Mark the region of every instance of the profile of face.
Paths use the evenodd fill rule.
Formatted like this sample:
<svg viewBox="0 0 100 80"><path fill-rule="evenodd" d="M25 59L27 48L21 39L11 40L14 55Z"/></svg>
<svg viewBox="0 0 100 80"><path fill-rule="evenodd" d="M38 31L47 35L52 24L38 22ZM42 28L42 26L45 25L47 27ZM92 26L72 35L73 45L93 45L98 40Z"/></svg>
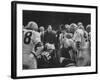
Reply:
<svg viewBox="0 0 100 80"><path fill-rule="evenodd" d="M66 32L70 32L70 25L66 24L65 26Z"/></svg>
<svg viewBox="0 0 100 80"><path fill-rule="evenodd" d="M40 32L44 32L44 27L42 25L40 28Z"/></svg>
<svg viewBox="0 0 100 80"><path fill-rule="evenodd" d="M50 25L48 25L48 27L47 31L50 32L52 31L52 26Z"/></svg>

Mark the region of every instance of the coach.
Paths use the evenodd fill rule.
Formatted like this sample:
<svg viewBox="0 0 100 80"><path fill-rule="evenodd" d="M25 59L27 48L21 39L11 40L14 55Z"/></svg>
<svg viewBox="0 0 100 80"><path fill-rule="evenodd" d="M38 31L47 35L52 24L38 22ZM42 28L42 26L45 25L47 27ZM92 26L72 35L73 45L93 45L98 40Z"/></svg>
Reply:
<svg viewBox="0 0 100 80"><path fill-rule="evenodd" d="M51 25L48 25L47 31L44 33L44 39L43 43L46 44L47 43L54 44L56 47L56 34L52 29Z"/></svg>

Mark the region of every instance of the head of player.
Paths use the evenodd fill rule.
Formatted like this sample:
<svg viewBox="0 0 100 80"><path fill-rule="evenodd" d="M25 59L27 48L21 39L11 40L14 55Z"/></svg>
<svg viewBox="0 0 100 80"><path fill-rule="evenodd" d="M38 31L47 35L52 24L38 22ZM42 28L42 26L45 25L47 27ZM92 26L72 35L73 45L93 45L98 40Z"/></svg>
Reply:
<svg viewBox="0 0 100 80"><path fill-rule="evenodd" d="M30 21L29 23L28 21L28 25L27 23L26 29L28 29L36 31L38 30L38 26L36 22L32 21Z"/></svg>
<svg viewBox="0 0 100 80"><path fill-rule="evenodd" d="M78 26L74 23L71 23L70 26L70 33L74 34L74 33L76 30Z"/></svg>
<svg viewBox="0 0 100 80"><path fill-rule="evenodd" d="M78 22L78 24L77 24L79 29L83 29L84 31L84 27L82 22Z"/></svg>

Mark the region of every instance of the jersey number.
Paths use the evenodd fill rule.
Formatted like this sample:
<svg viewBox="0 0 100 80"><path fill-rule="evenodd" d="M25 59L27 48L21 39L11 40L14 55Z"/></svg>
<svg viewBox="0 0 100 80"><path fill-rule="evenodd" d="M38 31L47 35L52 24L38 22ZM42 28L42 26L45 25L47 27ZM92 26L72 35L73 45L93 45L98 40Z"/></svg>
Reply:
<svg viewBox="0 0 100 80"><path fill-rule="evenodd" d="M32 32L27 32L25 33L24 42L25 44L29 44L31 40Z"/></svg>

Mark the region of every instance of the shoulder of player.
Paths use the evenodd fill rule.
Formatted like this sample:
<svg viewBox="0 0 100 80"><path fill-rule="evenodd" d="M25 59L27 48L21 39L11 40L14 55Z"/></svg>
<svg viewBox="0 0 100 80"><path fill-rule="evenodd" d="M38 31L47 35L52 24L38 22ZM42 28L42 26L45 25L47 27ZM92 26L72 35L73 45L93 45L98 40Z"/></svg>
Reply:
<svg viewBox="0 0 100 80"><path fill-rule="evenodd" d="M23 31L28 32L32 32L34 30L23 29Z"/></svg>
<svg viewBox="0 0 100 80"><path fill-rule="evenodd" d="M32 31L33 34L39 35L42 34L37 31Z"/></svg>

